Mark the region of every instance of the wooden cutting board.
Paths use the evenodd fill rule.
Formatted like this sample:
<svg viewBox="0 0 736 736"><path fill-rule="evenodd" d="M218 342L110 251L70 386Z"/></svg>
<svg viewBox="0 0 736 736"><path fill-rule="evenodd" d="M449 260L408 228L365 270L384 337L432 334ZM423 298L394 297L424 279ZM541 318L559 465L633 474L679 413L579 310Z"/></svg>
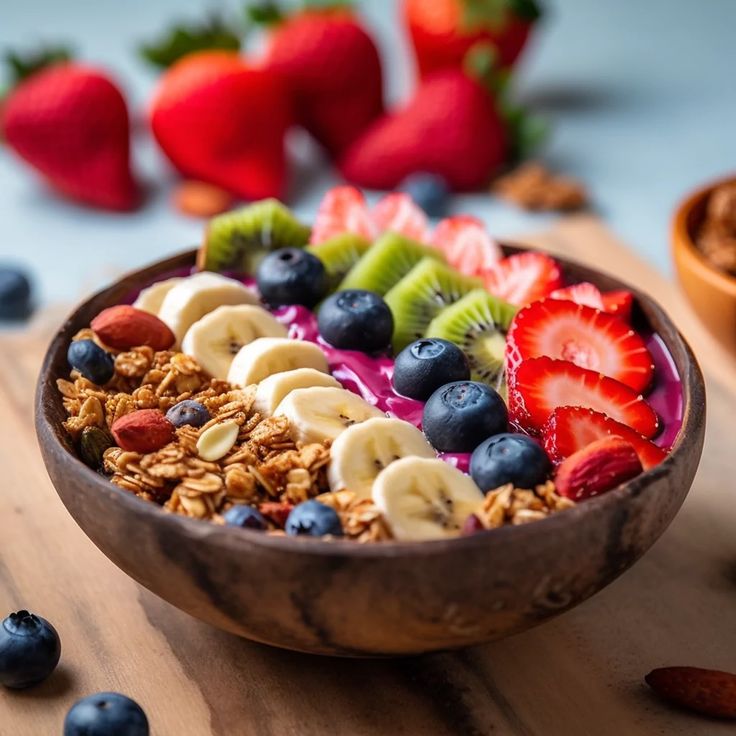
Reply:
<svg viewBox="0 0 736 736"><path fill-rule="evenodd" d="M736 360L719 347L696 321L675 286L623 247L592 217L564 219L553 231L527 239L612 273L651 293L671 313L701 360L708 384L709 412L705 451L690 498L666 534L632 570L588 602L550 623L507 640L458 652L400 660L362 661L336 660L289 653L241 640L207 626L163 602L128 578L98 551L68 516L47 478L37 447L32 424L33 387L44 348L64 309L41 315L27 332L0 336L0 468L0 613L26 607L52 620L62 637L62 662L45 684L25 692L0 691L0 736L50 736L60 733L65 712L78 697L102 690L117 690L134 697L147 711L154 736L418 735L609 736L715 736L733 732L734 725L704 719L666 707L651 695L642 679L652 668L677 663L736 671L736 438Z"/></svg>

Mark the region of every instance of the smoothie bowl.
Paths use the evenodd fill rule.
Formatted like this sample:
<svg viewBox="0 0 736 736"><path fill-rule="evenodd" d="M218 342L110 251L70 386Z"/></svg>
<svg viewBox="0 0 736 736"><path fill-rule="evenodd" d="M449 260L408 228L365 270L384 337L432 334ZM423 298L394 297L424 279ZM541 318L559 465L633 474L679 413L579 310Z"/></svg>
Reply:
<svg viewBox="0 0 736 736"><path fill-rule="evenodd" d="M517 247L496 245L473 217L449 218L430 231L422 212L402 196L390 195L370 213L357 191L340 188L327 195L310 231L277 202L258 203L211 221L202 247L131 274L79 306L52 341L42 370L37 395L37 432L48 472L67 509L97 546L129 575L172 604L220 628L257 641L307 652L349 656L402 655L472 645L520 631L575 606L613 580L647 550L670 523L689 490L702 451L705 401L702 377L689 347L653 300L594 270Z"/></svg>

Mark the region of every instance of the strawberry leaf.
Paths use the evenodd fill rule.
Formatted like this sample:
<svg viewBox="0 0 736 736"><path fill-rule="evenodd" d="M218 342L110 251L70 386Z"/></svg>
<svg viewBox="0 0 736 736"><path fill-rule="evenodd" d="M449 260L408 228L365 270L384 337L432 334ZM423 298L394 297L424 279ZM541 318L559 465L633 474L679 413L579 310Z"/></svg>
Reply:
<svg viewBox="0 0 736 736"><path fill-rule="evenodd" d="M486 29L497 31L503 29L511 15L529 21L537 19L541 14L541 10L535 0L463 0L462 5L463 10L462 14L461 27L464 31L471 32Z"/></svg>
<svg viewBox="0 0 736 736"><path fill-rule="evenodd" d="M246 9L246 15L249 22L257 26L269 26L277 24L283 20L283 16L282 12L276 3L269 0L265 0L249 5Z"/></svg>
<svg viewBox="0 0 736 736"><path fill-rule="evenodd" d="M542 9L535 0L509 0L509 4L512 11L517 17L530 21L536 20L542 16Z"/></svg>
<svg viewBox="0 0 736 736"><path fill-rule="evenodd" d="M551 131L551 126L547 120L529 112L526 108L502 100L500 107L501 112L505 119L509 140L509 157L511 164L527 159L539 150L548 139Z"/></svg>
<svg viewBox="0 0 736 736"><path fill-rule="evenodd" d="M9 84L11 88L33 74L49 66L70 60L73 56L68 48L60 46L50 46L36 49L27 53L11 52L6 53L5 57L6 63L9 68Z"/></svg>

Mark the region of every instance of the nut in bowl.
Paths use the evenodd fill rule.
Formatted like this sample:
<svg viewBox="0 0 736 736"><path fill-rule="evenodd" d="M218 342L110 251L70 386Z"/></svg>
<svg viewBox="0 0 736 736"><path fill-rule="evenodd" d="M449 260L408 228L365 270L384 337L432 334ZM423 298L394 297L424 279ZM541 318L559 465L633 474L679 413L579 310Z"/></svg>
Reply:
<svg viewBox="0 0 736 736"><path fill-rule="evenodd" d="M667 316L649 298L598 272L536 252L495 244L472 217L441 224L431 234L410 200L399 201L395 220L378 225L358 191L342 189L327 196L312 233L279 204L259 203L210 222L204 248L158 263L123 279L79 306L54 339L43 366L37 397L37 430L48 472L67 508L91 539L128 574L172 604L218 627L258 641L307 652L347 656L401 655L472 645L526 629L583 601L628 568L664 531L688 492L703 445L704 389L697 362ZM267 210L268 233L259 240L259 218ZM114 348L94 330L95 324L116 343ZM202 265L230 275L197 273ZM358 235L344 223L360 223Z"/></svg>

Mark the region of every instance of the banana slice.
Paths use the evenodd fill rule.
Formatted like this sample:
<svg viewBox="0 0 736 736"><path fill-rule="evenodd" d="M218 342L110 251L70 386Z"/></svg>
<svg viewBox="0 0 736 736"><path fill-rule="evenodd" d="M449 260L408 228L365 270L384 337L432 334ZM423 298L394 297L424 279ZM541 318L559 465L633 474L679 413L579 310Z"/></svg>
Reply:
<svg viewBox="0 0 736 736"><path fill-rule="evenodd" d="M393 462L405 457L416 456L426 458L434 458L437 454L427 441L421 431L408 422L393 418L372 418L348 428L337 437L331 447L331 459L327 475L331 491L350 490L360 498L370 498L374 480L383 469Z"/></svg>
<svg viewBox="0 0 736 736"><path fill-rule="evenodd" d="M442 460L408 457L396 461L379 473L373 485L372 496L375 504L382 512L396 540L419 541L456 537L469 516L477 510L483 502L484 496L471 478Z"/></svg>
<svg viewBox="0 0 736 736"><path fill-rule="evenodd" d="M133 305L136 308L153 314L158 315L162 304L165 297L172 288L184 280L184 277L174 277L156 283L140 291L139 295Z"/></svg>
<svg viewBox="0 0 736 736"><path fill-rule="evenodd" d="M313 387L293 390L288 394L274 411L274 415L285 415L290 421L293 441L308 443L321 443L327 441L331 442L347 428L371 418L385 416L382 412L354 393L343 388L325 387Z"/></svg>
<svg viewBox="0 0 736 736"><path fill-rule="evenodd" d="M205 272L193 275L174 285L164 298L158 315L160 319L166 323L174 333L179 345L188 329L197 321L221 305L250 304L259 305L259 299L255 293L236 280L227 278L215 273Z"/></svg>
<svg viewBox="0 0 736 736"><path fill-rule="evenodd" d="M261 337L286 337L288 330L265 309L255 305L239 304L219 307L207 314L191 326L182 340L181 351L195 358L201 367L215 378L227 380L229 370L234 358L242 347Z"/></svg>
<svg viewBox="0 0 736 736"><path fill-rule="evenodd" d="M330 387L341 388L341 384L329 374L313 368L300 368L277 373L266 378L259 383L255 396L254 409L264 416L271 416L284 398L293 390L312 387Z"/></svg>
<svg viewBox="0 0 736 736"><path fill-rule="evenodd" d="M305 367L328 373L328 365L326 357L322 350L314 343L294 339L275 337L261 337L242 347L233 360L226 380L235 385L244 387L259 382L274 374Z"/></svg>

